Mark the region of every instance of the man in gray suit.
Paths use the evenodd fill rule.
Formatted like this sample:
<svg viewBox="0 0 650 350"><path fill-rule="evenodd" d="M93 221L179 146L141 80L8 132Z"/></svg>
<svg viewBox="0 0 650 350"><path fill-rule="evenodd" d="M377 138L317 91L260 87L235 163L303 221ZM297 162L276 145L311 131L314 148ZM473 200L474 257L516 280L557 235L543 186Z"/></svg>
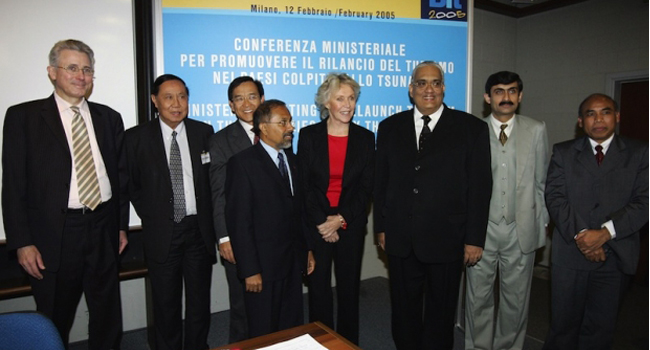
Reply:
<svg viewBox="0 0 650 350"><path fill-rule="evenodd" d="M640 251L639 231L648 221L648 144L639 142L616 135L614 130L621 117L616 102L608 96L601 94L592 94L580 104L578 123L587 136L555 144L548 172L545 194L547 206L551 217L556 226L552 241L552 321L544 349L611 349L620 299L629 276L635 273Z"/></svg>
<svg viewBox="0 0 650 350"><path fill-rule="evenodd" d="M256 137L252 130L253 126L253 114L259 105L264 102L264 91L262 83L248 76L242 76L233 80L229 86L228 91L229 105L233 113L237 116L237 120L215 134L210 138L210 152L211 158L210 177L213 205L213 211L214 225L219 243L219 251L224 266L229 287L230 317L230 326L229 339L230 343L248 339L248 331L244 300L244 290L242 282L237 278L236 262L226 227L225 216L225 183L227 162L232 156L253 145Z"/></svg>
<svg viewBox="0 0 650 350"><path fill-rule="evenodd" d="M515 113L523 96L523 83L517 73L502 71L491 75L486 82L484 99L491 106L492 114L485 119L490 127L490 143L493 184L485 246L482 257L476 265L467 268L466 318L465 349L522 349L525 337L528 315L528 306L535 254L535 250L545 245L545 227L548 222L548 215L544 203L544 188L548 157L547 131L544 123ZM499 288L499 304L495 323L494 318L495 309L493 292L497 273Z"/></svg>

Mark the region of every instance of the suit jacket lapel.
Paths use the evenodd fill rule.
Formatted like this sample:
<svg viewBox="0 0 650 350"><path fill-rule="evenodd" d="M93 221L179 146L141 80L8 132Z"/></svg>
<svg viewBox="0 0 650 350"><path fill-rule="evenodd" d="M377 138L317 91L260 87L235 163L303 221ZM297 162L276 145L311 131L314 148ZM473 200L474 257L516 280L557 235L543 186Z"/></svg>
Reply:
<svg viewBox="0 0 650 350"><path fill-rule="evenodd" d="M62 147L64 147L68 154L70 154L70 149L65 132L54 96L55 95L51 95L44 103L42 108L41 115L45 122L51 129L56 139L60 142ZM70 155L70 160L72 156Z"/></svg>
<svg viewBox="0 0 650 350"><path fill-rule="evenodd" d="M105 138L105 126L104 122L106 119L96 107L88 102L88 104L91 116L94 131L97 143L102 154L104 153L106 139Z"/></svg>
<svg viewBox="0 0 650 350"><path fill-rule="evenodd" d="M528 158L532 156L531 151L533 135L528 125L524 119L520 118L514 118L514 126L513 130L516 135L515 143L516 163L516 184L520 184L523 178L523 174L527 163ZM489 133L494 134L492 127Z"/></svg>
<svg viewBox="0 0 650 350"><path fill-rule="evenodd" d="M454 143L451 138L454 134L452 129L456 128L453 116L452 116L450 111L446 105L438 122L429 136L425 139L423 154L446 152L446 146ZM411 118L412 128L415 129L413 118Z"/></svg>
<svg viewBox="0 0 650 350"><path fill-rule="evenodd" d="M168 165L166 150L164 144L161 126L160 125L161 121L157 118L152 121L148 124L148 136L151 141L146 143L152 148L149 153L152 157L152 165L158 168L161 177L165 179L171 190L171 178L169 172L169 163ZM162 176L164 173L166 176Z"/></svg>
<svg viewBox="0 0 650 350"><path fill-rule="evenodd" d="M293 190L291 193L294 195L296 194L299 187L298 176L299 176L298 171L296 158L291 150L285 150L285 153L290 172L292 188L293 189L289 188L290 191ZM279 175L279 170L278 173Z"/></svg>
<svg viewBox="0 0 650 350"><path fill-rule="evenodd" d="M399 151L402 155L411 159L415 159L418 154L418 148L415 130L414 117L414 109L410 109L406 114L399 116L405 120L399 123L395 123L396 130L395 131L396 134L402 136L399 139L401 150Z"/></svg>
<svg viewBox="0 0 650 350"><path fill-rule="evenodd" d="M616 169L623 167L624 158L624 152L626 151L626 147L623 141L615 135L600 166L600 171L604 174Z"/></svg>
<svg viewBox="0 0 650 350"><path fill-rule="evenodd" d="M261 162L263 167L265 168L264 172L270 176L277 184L288 191L290 191L280 173L278 167L275 162L266 151L260 143L259 143L253 147L256 147L256 151ZM292 160L291 160L290 167L292 171L291 176L295 178L294 168L296 163ZM288 160L291 157L287 157L287 162ZM293 167L291 164L293 162Z"/></svg>
<svg viewBox="0 0 650 350"><path fill-rule="evenodd" d="M351 123L349 129L348 138L348 142L346 151L342 181L342 189L347 188L351 180L350 174L356 167L354 166L363 160L360 157L360 152L363 151L361 146L355 141L359 141L358 134L359 130Z"/></svg>
<svg viewBox="0 0 650 350"><path fill-rule="evenodd" d="M576 154L577 161L591 173L594 174L599 172L599 167L596 162L594 154L589 141L589 137L583 137L581 141L575 143Z"/></svg>
<svg viewBox="0 0 650 350"><path fill-rule="evenodd" d="M248 135L246 131L238 120L233 123L237 123L231 128L232 132L230 134L234 147L235 151L238 152L251 146L252 144Z"/></svg>
<svg viewBox="0 0 650 350"><path fill-rule="evenodd" d="M313 148L313 155L317 161L313 162L320 168L317 169L318 173L324 174L328 174L328 180L329 178L329 148L328 146L329 142L327 130L327 125L325 120L316 125L316 136L312 143ZM324 184L326 189L329 184Z"/></svg>

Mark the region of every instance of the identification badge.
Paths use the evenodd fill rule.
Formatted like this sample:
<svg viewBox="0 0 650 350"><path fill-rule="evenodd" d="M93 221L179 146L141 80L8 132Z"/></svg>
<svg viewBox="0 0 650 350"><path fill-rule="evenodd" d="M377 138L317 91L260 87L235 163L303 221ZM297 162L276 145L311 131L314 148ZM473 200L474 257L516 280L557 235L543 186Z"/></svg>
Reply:
<svg viewBox="0 0 650 350"><path fill-rule="evenodd" d="M209 152L203 151L201 154L201 160L202 164L206 164L211 162L210 156Z"/></svg>

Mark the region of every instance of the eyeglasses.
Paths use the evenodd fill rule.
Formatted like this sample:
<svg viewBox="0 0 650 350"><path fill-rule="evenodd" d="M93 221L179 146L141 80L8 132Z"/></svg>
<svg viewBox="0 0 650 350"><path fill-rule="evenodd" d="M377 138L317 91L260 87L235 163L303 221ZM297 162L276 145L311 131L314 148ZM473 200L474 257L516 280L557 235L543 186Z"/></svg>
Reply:
<svg viewBox="0 0 650 350"><path fill-rule="evenodd" d="M258 101L260 98L261 97L257 94L251 94L246 97L242 96L237 96L233 98L233 102L236 104L240 104L244 102L245 98L246 99L250 102Z"/></svg>
<svg viewBox="0 0 650 350"><path fill-rule="evenodd" d="M94 74L94 70L89 67L80 68L79 66L73 64L66 67L58 66L57 67L57 68L61 68L69 73L74 75L80 72L85 76L87 76L92 77Z"/></svg>
<svg viewBox="0 0 650 350"><path fill-rule="evenodd" d="M423 80L420 80L412 82L412 85L419 89L423 89L425 88L429 85L436 89L440 88L443 86L443 82L439 80L430 81L430 82Z"/></svg>
<svg viewBox="0 0 650 350"><path fill-rule="evenodd" d="M272 124L277 124L284 128L285 128L289 125L293 126L294 124L293 120L282 120L278 122L270 122L272 121L265 122L263 123Z"/></svg>

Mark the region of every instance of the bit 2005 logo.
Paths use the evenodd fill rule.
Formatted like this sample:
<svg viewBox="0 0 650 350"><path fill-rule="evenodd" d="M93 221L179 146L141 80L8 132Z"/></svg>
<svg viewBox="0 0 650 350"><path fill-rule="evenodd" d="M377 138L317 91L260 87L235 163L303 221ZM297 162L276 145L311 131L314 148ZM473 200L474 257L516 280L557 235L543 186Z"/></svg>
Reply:
<svg viewBox="0 0 650 350"><path fill-rule="evenodd" d="M422 19L439 20L467 21L467 0L422 0L421 5L422 11L421 15Z"/></svg>

